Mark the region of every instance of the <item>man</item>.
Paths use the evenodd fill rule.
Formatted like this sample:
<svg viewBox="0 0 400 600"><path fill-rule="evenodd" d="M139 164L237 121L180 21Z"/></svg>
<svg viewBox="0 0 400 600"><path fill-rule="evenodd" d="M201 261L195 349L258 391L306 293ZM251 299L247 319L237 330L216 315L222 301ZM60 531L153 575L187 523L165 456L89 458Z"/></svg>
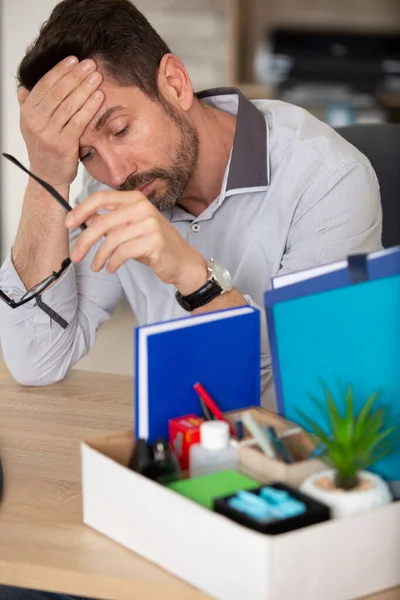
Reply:
<svg viewBox="0 0 400 600"><path fill-rule="evenodd" d="M27 147L31 171L52 185L66 200L80 160L88 173L78 207L66 218L62 208L33 180L28 183L16 240L0 271L0 289L16 301L59 267L69 254L68 226L73 242L80 225L85 222L90 225L78 238L70 255L73 262L55 283L31 301L14 310L0 302L0 333L4 358L15 379L25 385L47 385L60 380L73 365L91 349L99 325L110 316L124 291L140 324L187 315L182 304L194 314L248 303L260 307L272 276L340 259L353 252L379 250L381 242L381 210L377 181L368 160L330 128L298 107L272 100L250 102L236 90L216 89L195 95L184 65L169 49L139 11L127 0L66 0L58 4L19 66L18 100L21 112L21 128ZM269 393L270 365L266 328L263 322L261 364L263 404L273 406L273 394ZM221 264L206 263L211 257ZM231 290L227 271L234 281Z"/></svg>
<svg viewBox="0 0 400 600"><path fill-rule="evenodd" d="M377 181L368 160L330 128L300 108L272 100L250 102L236 90L220 89L194 94L186 68L129 0L66 0L58 4L20 65L18 96L21 114L21 128L27 147L31 171L52 185L66 200L80 160L88 173L77 208L67 217L61 207L32 179L27 186L19 228L13 248L0 270L0 290L15 301L60 267L69 254L73 262L37 297L13 310L5 303L0 303L0 334L4 358L14 378L24 385L47 385L61 380L69 369L91 349L99 325L110 316L124 291L140 324L188 315L182 305L194 314L247 304L263 307L263 294L273 276L337 260L353 252L373 251L381 247L381 209ZM273 407L270 380L270 363L266 328L263 320L261 364L262 402ZM50 597L45 595L3 588L3 598ZM82 222L89 226L77 237Z"/></svg>

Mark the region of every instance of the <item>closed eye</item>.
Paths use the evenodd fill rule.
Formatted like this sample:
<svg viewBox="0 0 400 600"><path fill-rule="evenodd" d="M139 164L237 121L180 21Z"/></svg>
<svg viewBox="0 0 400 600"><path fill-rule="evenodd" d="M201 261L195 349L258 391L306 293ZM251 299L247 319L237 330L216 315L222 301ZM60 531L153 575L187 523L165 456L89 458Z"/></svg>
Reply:
<svg viewBox="0 0 400 600"><path fill-rule="evenodd" d="M129 126L127 126L122 129L114 134L114 137L122 137L126 135L127 134L129 130ZM80 158L81 161L87 161L92 159L93 158L94 152L90 151Z"/></svg>
<svg viewBox="0 0 400 600"><path fill-rule="evenodd" d="M128 133L129 127L127 126L121 130L115 133L114 136L117 137L122 137Z"/></svg>
<svg viewBox="0 0 400 600"><path fill-rule="evenodd" d="M81 163L83 161L85 161L90 160L93 156L94 152L92 151L90 151L80 158Z"/></svg>

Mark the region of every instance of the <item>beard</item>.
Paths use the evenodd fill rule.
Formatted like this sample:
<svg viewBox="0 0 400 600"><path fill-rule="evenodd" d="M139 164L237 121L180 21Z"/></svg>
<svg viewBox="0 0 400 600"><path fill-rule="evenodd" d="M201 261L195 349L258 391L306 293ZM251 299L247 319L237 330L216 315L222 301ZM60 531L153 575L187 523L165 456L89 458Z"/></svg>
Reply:
<svg viewBox="0 0 400 600"><path fill-rule="evenodd" d="M165 182L166 188L162 195L158 196L156 190L150 192L147 196L156 208L161 211L170 210L180 201L194 171L197 164L199 151L199 137L196 129L188 120L169 105L163 102L163 107L168 116L173 120L180 133L180 139L175 160L171 167L167 169L161 168L155 168L144 173L130 175L122 185L118 186L117 191L133 191L140 187L148 184L155 179L158 179Z"/></svg>

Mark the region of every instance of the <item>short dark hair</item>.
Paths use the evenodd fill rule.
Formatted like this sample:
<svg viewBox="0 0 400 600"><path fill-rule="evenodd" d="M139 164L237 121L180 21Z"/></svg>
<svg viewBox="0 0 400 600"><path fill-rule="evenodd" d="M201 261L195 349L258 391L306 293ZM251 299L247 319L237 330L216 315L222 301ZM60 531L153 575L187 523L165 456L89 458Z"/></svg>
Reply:
<svg viewBox="0 0 400 600"><path fill-rule="evenodd" d="M171 51L145 17L129 0L63 0L53 10L47 22L42 25L38 37L29 48L18 69L18 83L30 91L43 76L59 62L71 54L81 60L88 58L100 61L109 76L122 85L138 87L152 99L160 99L157 78L159 65L163 56Z"/></svg>

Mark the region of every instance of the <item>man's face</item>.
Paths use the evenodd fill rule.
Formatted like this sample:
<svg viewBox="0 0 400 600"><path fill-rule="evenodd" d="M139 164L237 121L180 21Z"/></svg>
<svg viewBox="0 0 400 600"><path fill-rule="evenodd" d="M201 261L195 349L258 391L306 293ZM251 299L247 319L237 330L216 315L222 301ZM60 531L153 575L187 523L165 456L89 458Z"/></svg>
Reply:
<svg viewBox="0 0 400 600"><path fill-rule="evenodd" d="M105 79L99 89L104 92L105 99L98 113L89 125L80 140L80 157L87 171L97 180L115 189L125 191L140 189L161 211L170 208L179 202L197 164L199 141L197 132L186 116L169 105L165 106L150 99L137 87L123 87Z"/></svg>

